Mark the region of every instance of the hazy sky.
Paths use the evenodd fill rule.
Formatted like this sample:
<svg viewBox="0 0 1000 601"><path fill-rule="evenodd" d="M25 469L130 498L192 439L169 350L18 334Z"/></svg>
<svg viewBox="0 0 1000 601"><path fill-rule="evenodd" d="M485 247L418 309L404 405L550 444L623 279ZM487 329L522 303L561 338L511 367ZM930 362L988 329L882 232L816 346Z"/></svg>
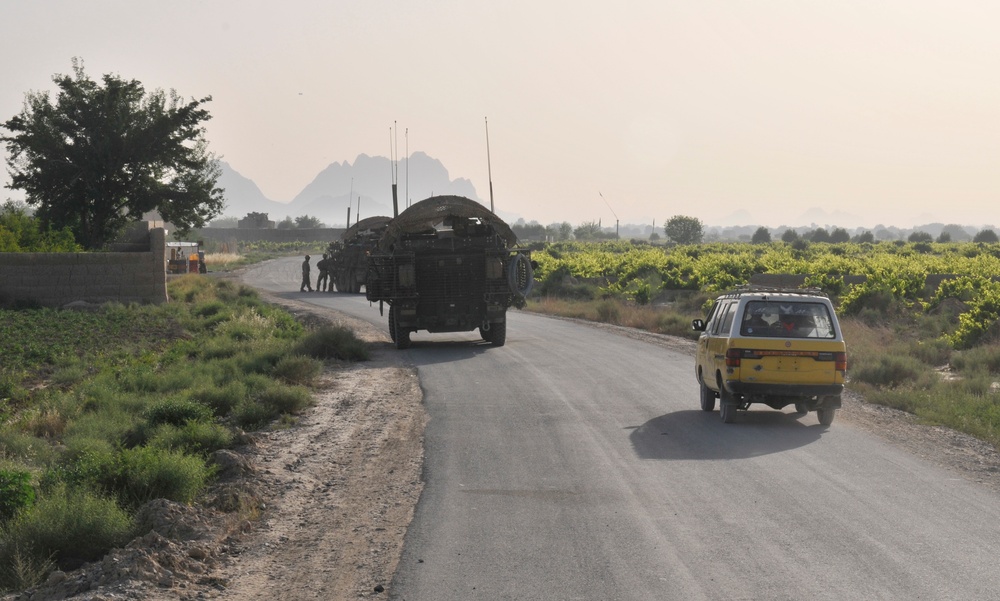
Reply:
<svg viewBox="0 0 1000 601"><path fill-rule="evenodd" d="M857 215L859 225L952 222L974 225L1000 222L1000 2L953 0L823 0L475 1L294 0L276 1L0 0L0 122L18 114L28 90L55 90L51 75L71 72L71 57L80 57L92 79L110 72L192 98L211 95L210 148L275 200L289 201L331 162L352 161L360 154L390 156L390 126L397 123L399 156L419 150L442 161L453 177L470 178L483 200L489 199L484 118L488 118L494 195L497 206L530 220L615 223L658 223L679 213L711 222L743 208L765 225L791 224L810 206ZM5 189L1 198L21 196Z"/></svg>

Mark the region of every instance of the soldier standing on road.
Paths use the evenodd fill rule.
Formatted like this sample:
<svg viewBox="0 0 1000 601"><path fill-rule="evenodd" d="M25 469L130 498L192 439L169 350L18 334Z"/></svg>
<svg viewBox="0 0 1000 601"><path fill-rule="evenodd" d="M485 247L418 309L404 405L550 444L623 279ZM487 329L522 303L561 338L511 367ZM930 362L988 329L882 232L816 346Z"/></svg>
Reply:
<svg viewBox="0 0 1000 601"><path fill-rule="evenodd" d="M329 262L328 255L324 253L322 259L316 263L319 273L316 287L318 291L329 291Z"/></svg>
<svg viewBox="0 0 1000 601"><path fill-rule="evenodd" d="M309 265L310 256L306 254L304 260L302 264L302 283L300 287L300 291L312 291L310 280L310 263Z"/></svg>

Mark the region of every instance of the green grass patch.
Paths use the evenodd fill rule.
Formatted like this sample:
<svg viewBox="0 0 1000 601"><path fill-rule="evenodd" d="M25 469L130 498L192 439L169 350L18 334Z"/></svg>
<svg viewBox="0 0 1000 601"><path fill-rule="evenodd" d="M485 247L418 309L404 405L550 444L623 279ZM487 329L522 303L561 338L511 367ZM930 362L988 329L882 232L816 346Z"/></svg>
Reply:
<svg viewBox="0 0 1000 601"><path fill-rule="evenodd" d="M355 360L367 358L367 347L345 329L309 333L289 313L263 303L251 288L198 275L173 279L167 289L172 302L161 306L112 305L88 312L33 309L0 311L0 418L0 523L0 586L17 588L39 581L52 566L92 560L128 537L132 517L142 504L161 497L184 503L193 503L214 477L206 461L212 452L234 446L239 428L250 430L288 425L313 402L310 388L328 358ZM37 480L37 500L25 501L27 477Z"/></svg>
<svg viewBox="0 0 1000 601"><path fill-rule="evenodd" d="M337 359L351 361L364 361L369 359L370 355L367 345L362 341L350 330L341 326L327 326L319 329L308 334L297 343L292 349L293 353L307 356L317 359Z"/></svg>

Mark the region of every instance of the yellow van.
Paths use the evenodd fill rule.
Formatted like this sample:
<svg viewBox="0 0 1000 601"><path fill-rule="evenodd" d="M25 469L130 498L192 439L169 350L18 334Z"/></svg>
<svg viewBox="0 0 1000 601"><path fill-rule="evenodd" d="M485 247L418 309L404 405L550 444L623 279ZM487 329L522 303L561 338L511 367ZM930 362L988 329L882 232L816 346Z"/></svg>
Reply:
<svg viewBox="0 0 1000 601"><path fill-rule="evenodd" d="M846 346L832 303L817 289L780 289L751 286L718 296L705 320L693 320L693 329L700 332L696 357L696 375L700 385L701 409L713 412L718 398L722 420L726 423L734 422L737 411L745 411L755 402L779 410L792 404L800 415L814 410L821 425L830 426L839 407L847 369Z"/></svg>

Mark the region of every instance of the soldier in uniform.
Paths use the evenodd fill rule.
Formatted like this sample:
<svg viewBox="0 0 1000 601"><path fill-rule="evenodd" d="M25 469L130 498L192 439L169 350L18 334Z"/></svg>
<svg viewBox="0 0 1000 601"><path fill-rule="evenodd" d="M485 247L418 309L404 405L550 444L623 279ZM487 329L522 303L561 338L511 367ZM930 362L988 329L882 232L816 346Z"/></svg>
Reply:
<svg viewBox="0 0 1000 601"><path fill-rule="evenodd" d="M316 263L319 273L316 287L318 291L329 291L330 287L329 276L329 260L328 256L325 252L322 259Z"/></svg>
<svg viewBox="0 0 1000 601"><path fill-rule="evenodd" d="M310 281L310 256L306 254L302 266L302 283L300 287L300 291L313 291Z"/></svg>

